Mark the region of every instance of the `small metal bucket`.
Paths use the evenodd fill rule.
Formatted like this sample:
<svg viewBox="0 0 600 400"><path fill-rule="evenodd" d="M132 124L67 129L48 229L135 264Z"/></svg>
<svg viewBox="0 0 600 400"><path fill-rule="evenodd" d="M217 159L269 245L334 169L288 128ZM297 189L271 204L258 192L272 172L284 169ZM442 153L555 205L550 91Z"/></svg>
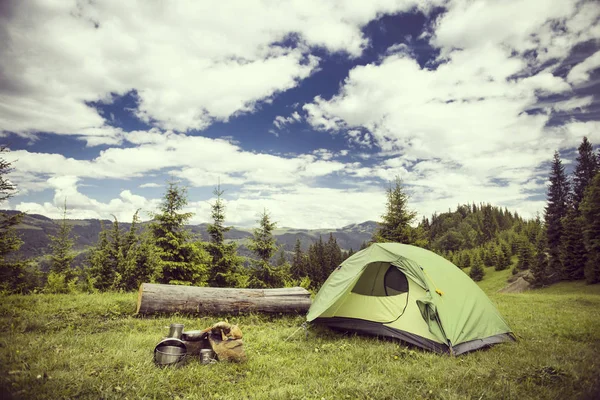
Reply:
<svg viewBox="0 0 600 400"><path fill-rule="evenodd" d="M204 349L200 350L200 358L201 364L209 364L215 361L215 353L212 349L206 348L208 349Z"/></svg>
<svg viewBox="0 0 600 400"><path fill-rule="evenodd" d="M175 365L178 366L183 364L186 358L187 350L185 343L179 339L175 338L167 338L158 343L154 351L154 361L159 366Z"/></svg>
<svg viewBox="0 0 600 400"><path fill-rule="evenodd" d="M184 324L173 323L170 326L168 337L180 339L182 338L183 328L184 330Z"/></svg>

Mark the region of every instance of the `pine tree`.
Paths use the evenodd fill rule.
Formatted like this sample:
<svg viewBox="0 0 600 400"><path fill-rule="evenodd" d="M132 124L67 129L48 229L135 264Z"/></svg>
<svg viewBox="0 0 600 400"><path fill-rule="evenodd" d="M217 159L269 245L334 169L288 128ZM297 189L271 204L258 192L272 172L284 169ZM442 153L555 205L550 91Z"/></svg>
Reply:
<svg viewBox="0 0 600 400"><path fill-rule="evenodd" d="M180 187L174 182L170 182L158 212L153 214L153 221L148 225L154 239L162 261L162 275L159 280L161 283L202 285L206 283L208 265L210 261L210 256L206 251L202 243L192 241L190 232L185 229L185 225L193 215L192 213L181 212L187 203L186 190Z"/></svg>
<svg viewBox="0 0 600 400"><path fill-rule="evenodd" d="M377 242L394 242L408 244L412 244L414 239L413 230L410 225L416 217L417 213L408 209L408 196L404 191L401 179L396 176L393 187L391 184L386 193L387 199L386 208L386 212L382 217L383 221L379 223L379 227L374 236L373 240Z"/></svg>
<svg viewBox="0 0 600 400"><path fill-rule="evenodd" d="M485 274L483 263L480 257L476 256L473 260L471 269L469 273L469 276L475 281L481 281L483 278Z"/></svg>
<svg viewBox="0 0 600 400"><path fill-rule="evenodd" d="M319 240L311 245L308 250L308 276L311 280L314 289L319 288L323 284L326 279L326 271L325 246L321 236L319 236Z"/></svg>
<svg viewBox="0 0 600 400"><path fill-rule="evenodd" d="M500 249L498 257L499 257L499 261L497 265L496 266L496 270L498 271L507 269L511 264L511 252L510 247L507 243L503 241L500 246Z"/></svg>
<svg viewBox="0 0 600 400"><path fill-rule="evenodd" d="M56 274L63 274L67 282L75 277L75 273L72 268L71 264L75 256L72 250L74 241L71 237L72 226L67 223L66 214L67 216L66 200L65 202L63 212L63 217L59 225L58 232L54 235L50 235L52 253L50 257L51 259L51 263L50 270Z"/></svg>
<svg viewBox="0 0 600 400"><path fill-rule="evenodd" d="M580 209L583 221L583 230L585 246L588 254L585 270L584 269L586 281L591 284L600 282L600 173L597 173L592 180L585 192L584 197L580 205Z"/></svg>
<svg viewBox="0 0 600 400"><path fill-rule="evenodd" d="M10 213L0 212L0 290L5 292L20 293L27 293L38 287L40 278L39 270L35 267L30 265L27 261L16 257L15 253L19 250L23 243L16 231L15 227L22 221L24 213ZM12 166L12 162L5 160L1 153L10 152L6 146L0 146L0 204L15 195L17 191L17 187L5 176L13 170Z"/></svg>
<svg viewBox="0 0 600 400"><path fill-rule="evenodd" d="M563 266L564 278L570 280L584 279L584 268L587 260L586 251L583 235L582 228L583 223L582 219L578 214L573 204L571 204L565 217L562 222L563 228L563 235L561 243L561 259Z"/></svg>
<svg viewBox="0 0 600 400"><path fill-rule="evenodd" d="M259 226L254 230L248 246L249 250L253 252L257 259L252 261L253 267L253 271L250 283L252 287L275 287L282 286L284 278L279 269L269 264L271 259L278 249L273 233L277 223L271 220L271 218L266 209L265 209L258 219Z"/></svg>
<svg viewBox="0 0 600 400"><path fill-rule="evenodd" d="M140 222L139 213L139 208L133 215L131 224L128 232L124 239L122 246L122 253L126 258L130 250L139 240L138 230L138 226Z"/></svg>
<svg viewBox="0 0 600 400"><path fill-rule="evenodd" d="M563 233L562 221L567 212L568 188L568 184L563 165L558 152L555 152L550 175L550 184L547 194L547 204L545 208L545 220L548 251L549 251L548 282L555 282L561 279L563 275L563 269L560 257L560 250Z"/></svg>
<svg viewBox="0 0 600 400"><path fill-rule="evenodd" d="M547 278L548 274L547 270L548 266L548 257L546 243L546 236L543 232L538 238L536 245L536 256L535 261L532 265L530 269L533 278L531 284L535 287L540 287L544 286L547 282Z"/></svg>
<svg viewBox="0 0 600 400"><path fill-rule="evenodd" d="M156 245L154 239L149 231L145 231L129 249L124 261L123 286L124 290L133 290L138 288L144 282L152 283L157 281L162 275L162 261L160 257L160 250Z"/></svg>
<svg viewBox="0 0 600 400"><path fill-rule="evenodd" d="M330 233L330 236L325 248L327 263L327 269L326 276L328 277L342 262L342 253L336 239L334 238L332 233Z"/></svg>
<svg viewBox="0 0 600 400"><path fill-rule="evenodd" d="M578 155L576 159L576 165L573 174L573 204L576 211L579 211L579 206L585 194L585 190L598 170L598 161L593 151L593 146L585 136L578 149Z"/></svg>
<svg viewBox="0 0 600 400"><path fill-rule="evenodd" d="M107 231L103 221L100 221L101 229L98 242L94 248L90 252L88 256L88 262L91 274L94 280L94 286L101 291L106 291L112 286L115 277L114 274L115 272L108 261L109 257L110 245L108 238L108 231Z"/></svg>
<svg viewBox="0 0 600 400"><path fill-rule="evenodd" d="M494 215L491 205L488 204L482 207L483 214L482 221L482 226L481 231L484 237L484 241L491 241L494 237L499 229L498 223Z"/></svg>
<svg viewBox="0 0 600 400"><path fill-rule="evenodd" d="M533 258L534 256L532 246L528 239L526 237L522 237L520 240L518 256L517 269L522 271L525 270L530 269L534 261Z"/></svg>
<svg viewBox="0 0 600 400"><path fill-rule="evenodd" d="M306 259L301 247L301 243L299 238L297 238L296 243L294 249L294 253L291 268L291 275L293 279L299 279L307 275L306 266Z"/></svg>
<svg viewBox="0 0 600 400"><path fill-rule="evenodd" d="M124 263L123 244L122 233L120 229L118 219L113 214L113 219L112 228L110 232L110 244L108 248L108 256L107 260L108 266L112 272L113 280L111 284L111 289L119 289L121 286L122 277L124 270Z"/></svg>
<svg viewBox="0 0 600 400"><path fill-rule="evenodd" d="M224 192L219 185L212 191L216 198L215 202L211 206L211 216L214 223L208 224L207 229L210 237L210 241L207 245L207 249L212 258L211 267L209 273L208 284L213 287L244 287L247 283L247 278L241 268L243 259L237 255L237 245L235 242L225 243L225 234L232 228L225 226L225 204L222 198Z"/></svg>

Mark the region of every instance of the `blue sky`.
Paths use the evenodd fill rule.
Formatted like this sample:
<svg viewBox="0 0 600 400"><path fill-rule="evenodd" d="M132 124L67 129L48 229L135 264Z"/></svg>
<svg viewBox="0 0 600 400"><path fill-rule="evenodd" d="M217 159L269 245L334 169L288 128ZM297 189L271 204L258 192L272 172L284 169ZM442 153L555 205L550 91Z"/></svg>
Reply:
<svg viewBox="0 0 600 400"><path fill-rule="evenodd" d="M145 218L156 208L169 178L187 187L195 224L209 220L213 188L220 180L227 203L227 223L250 227L265 208L280 225L302 228L335 227L380 217L384 210L386 184L396 176L401 176L411 196L410 206L421 215L442 212L465 202L486 202L511 208L528 217L543 211L548 163L556 149L571 163L577 146L586 135L594 145L600 142L600 5L594 1L564 0L556 3L543 0L478 1L451 0L295 1L185 1L163 2L17 0L0 2L0 135L11 151L7 158L16 162L11 177L21 192L1 207L58 217L65 197L71 218L110 218L111 214L128 221L138 207Z"/></svg>

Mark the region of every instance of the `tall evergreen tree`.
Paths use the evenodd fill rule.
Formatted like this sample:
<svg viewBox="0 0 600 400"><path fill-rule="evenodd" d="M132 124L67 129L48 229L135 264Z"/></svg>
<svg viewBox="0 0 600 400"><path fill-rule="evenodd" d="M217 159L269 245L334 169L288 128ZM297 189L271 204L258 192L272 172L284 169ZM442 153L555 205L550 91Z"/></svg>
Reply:
<svg viewBox="0 0 600 400"><path fill-rule="evenodd" d="M580 209L583 220L583 230L585 245L587 252L587 261L585 267L585 277L587 282L591 284L600 282L600 171L594 177L586 190L584 197L580 205Z"/></svg>
<svg viewBox="0 0 600 400"><path fill-rule="evenodd" d="M342 262L342 252L335 238L331 232L329 238L326 244L325 249L327 265L326 277L328 277L333 270L339 266Z"/></svg>
<svg viewBox="0 0 600 400"><path fill-rule="evenodd" d="M560 254L560 250L563 231L562 222L567 212L567 203L569 190L567 179L563 165L558 152L555 152L549 179L550 183L547 194L547 204L545 208L545 221L549 259L548 271L549 275L547 278L549 282L555 282L561 279L563 275L563 269Z"/></svg>
<svg viewBox="0 0 600 400"><path fill-rule="evenodd" d="M122 284L124 290L133 290L138 288L141 284L146 282L151 283L155 282L162 276L162 261L160 257L160 250L157 246L150 232L146 230L129 249L125 258L124 265L124 270Z"/></svg>
<svg viewBox="0 0 600 400"><path fill-rule="evenodd" d="M542 233L539 237L536 244L536 253L535 260L530 269L533 279L531 283L534 287L539 287L544 286L547 282L547 278L549 275L547 270L548 268L548 258L546 242L546 234Z"/></svg>
<svg viewBox="0 0 600 400"><path fill-rule="evenodd" d="M576 165L573 174L573 204L576 211L578 211L580 202L582 201L585 193L585 190L598 170L598 161L593 151L593 146L585 136L578 149L578 155L576 159Z"/></svg>
<svg viewBox="0 0 600 400"><path fill-rule="evenodd" d="M519 245L518 260L516 268L520 271L530 269L534 261L534 255L532 245L526 236L520 239Z"/></svg>
<svg viewBox="0 0 600 400"><path fill-rule="evenodd" d="M190 232L186 230L185 225L194 214L182 211L187 203L187 193L185 188L181 188L174 182L170 182L158 212L153 214L153 220L149 225L149 229L160 252L160 257L162 261L162 275L159 280L161 283L202 285L206 284L208 265L210 261L210 255L206 252L202 243L193 241Z"/></svg>
<svg viewBox="0 0 600 400"><path fill-rule="evenodd" d="M66 281L72 280L76 275L76 274L71 265L75 255L72 249L74 242L71 235L72 226L67 223L66 214L67 216L66 200L65 202L63 212L63 217L59 225L59 229L56 235L50 235L52 253L50 257L51 260L50 271L56 274L64 275Z"/></svg>
<svg viewBox="0 0 600 400"><path fill-rule="evenodd" d="M129 251L139 240L138 230L138 226L140 222L139 213L139 208L134 214L132 218L132 222L131 223L130 228L124 239L122 246L122 251L124 256L127 257Z"/></svg>
<svg viewBox="0 0 600 400"><path fill-rule="evenodd" d="M481 231L483 235L485 241L491 241L495 236L498 230L499 230L499 226L491 205L488 204L482 207L483 214L482 219L482 224Z"/></svg>
<svg viewBox="0 0 600 400"><path fill-rule="evenodd" d="M563 236L561 242L561 259L563 266L563 278L570 280L584 279L584 269L587 259L585 246L582 229L583 222L576 210L574 204L571 204L562 222L563 228Z"/></svg>
<svg viewBox="0 0 600 400"><path fill-rule="evenodd" d="M302 250L300 238L297 238L294 248L294 253L291 266L291 270L290 272L293 279L299 279L303 277L308 276L307 269L307 263L306 256Z"/></svg>
<svg viewBox="0 0 600 400"><path fill-rule="evenodd" d="M253 267L253 271L250 283L252 287L275 287L283 285L284 277L280 268L270 265L270 260L276 252L278 248L274 237L273 232L276 227L276 222L272 221L270 216L265 209L258 219L259 226L254 230L248 246L249 250L253 252L257 259L252 261Z"/></svg>
<svg viewBox="0 0 600 400"><path fill-rule="evenodd" d="M27 261L17 258L14 254L22 247L23 242L18 235L15 228L22 220L24 215L23 213L15 213L15 214L0 212L0 290L8 292L21 293L26 293L38 287L39 283L39 272L36 267L30 266ZM3 153L8 153L9 149L5 146L0 146L0 205L7 200L15 195L17 191L17 187L5 176L13 170L12 163L8 161L3 157Z"/></svg>
<svg viewBox="0 0 600 400"><path fill-rule="evenodd" d="M109 235L110 237L110 244L108 250L108 256L107 260L108 266L112 271L113 278L112 289L119 289L121 286L122 277L124 270L124 261L125 259L123 251L123 239L118 220L113 214L113 219L112 228Z"/></svg>
<svg viewBox="0 0 600 400"><path fill-rule="evenodd" d="M379 227L375 233L373 240L377 242L394 242L408 244L412 244L414 240L413 228L410 225L416 217L417 213L408 209L408 196L405 192L400 178L396 177L393 185L390 185L386 192L387 199L386 208L386 212L382 217L382 222L379 223Z"/></svg>
<svg viewBox="0 0 600 400"><path fill-rule="evenodd" d="M212 210L211 215L213 222L206 227L210 237L210 241L207 245L207 249L212 258L208 282L209 286L218 287L245 286L247 280L243 278L243 274L241 270L241 266L243 259L237 255L237 245L235 242L225 243L225 234L232 228L225 226L225 204L222 197L224 193L219 184L212 193L217 197L215 201L211 206Z"/></svg>
<svg viewBox="0 0 600 400"><path fill-rule="evenodd" d="M320 235L319 240L311 245L308 250L308 275L314 288L319 288L324 283L327 274L326 270L325 245Z"/></svg>
<svg viewBox="0 0 600 400"><path fill-rule="evenodd" d="M100 221L101 229L98 242L94 248L89 252L88 259L88 263L90 268L90 272L94 278L94 286L101 291L106 291L111 287L115 279L115 271L108 261L110 249L110 244L108 238L108 231L107 231L103 221Z"/></svg>

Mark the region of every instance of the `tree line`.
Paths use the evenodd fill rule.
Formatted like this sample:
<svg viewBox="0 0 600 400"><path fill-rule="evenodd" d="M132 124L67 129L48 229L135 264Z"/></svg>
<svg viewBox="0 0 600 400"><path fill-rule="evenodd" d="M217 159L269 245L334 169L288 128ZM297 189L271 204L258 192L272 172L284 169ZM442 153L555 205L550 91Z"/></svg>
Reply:
<svg viewBox="0 0 600 400"><path fill-rule="evenodd" d="M193 236L185 227L194 214L183 211L187 203L186 189L170 181L159 208L151 214L151 222L143 230L138 211L134 214L128 231L122 231L116 216L109 226L103 226L96 245L89 250L85 263L81 268L73 268L71 227L67 222L66 207L57 233L51 239L50 272L45 276L31 262L13 257L22 243L13 228L21 221L22 214L12 215L0 213L0 291L23 293L38 290L54 293L129 290L135 290L143 282L222 287L244 287L263 288L301 285L306 288L319 289L333 270L354 253L353 249L342 251L332 233L326 241L321 237L304 250L298 238L290 261L273 236L276 225L266 209L262 212L247 246L254 256L248 259L237 254L237 243L225 241L225 233L231 229L225 222L225 203L220 185L214 191L216 200L211 204L211 222L208 227L209 240L205 242ZM572 176L568 177L557 151L554 155L550 171L546 205L543 216L527 220L507 209L482 203L457 205L456 210L425 217L415 225L416 213L409 208L409 197L401 180L397 178L387 187L385 211L371 240L360 247L359 251L376 242L398 242L427 248L445 257L461 268L469 268L469 274L475 280L484 279L486 266L499 270L512 268L513 274L528 272L528 278L534 286L548 285L561 280L585 279L590 283L600 282L600 155L594 154L592 145L585 137L579 147ZM13 167L0 156L0 202L14 195L16 186L4 177ZM0 152L8 151L4 146Z"/></svg>
<svg viewBox="0 0 600 400"><path fill-rule="evenodd" d="M547 201L542 219L539 215L534 219L525 220L515 212L488 204L466 204L457 206L456 210L425 218L416 226L412 226L417 214L408 208L408 196L399 178L387 190L386 212L372 242L399 242L427 248L445 257L461 268L470 267L469 274L475 280L483 279L486 267L493 267L497 270L512 268L513 275L523 272L532 285L538 287L555 283L562 280L585 280L591 284L600 282L600 152L595 154L591 143L585 136L578 148L573 173L568 177L558 151L554 154L548 178Z"/></svg>

